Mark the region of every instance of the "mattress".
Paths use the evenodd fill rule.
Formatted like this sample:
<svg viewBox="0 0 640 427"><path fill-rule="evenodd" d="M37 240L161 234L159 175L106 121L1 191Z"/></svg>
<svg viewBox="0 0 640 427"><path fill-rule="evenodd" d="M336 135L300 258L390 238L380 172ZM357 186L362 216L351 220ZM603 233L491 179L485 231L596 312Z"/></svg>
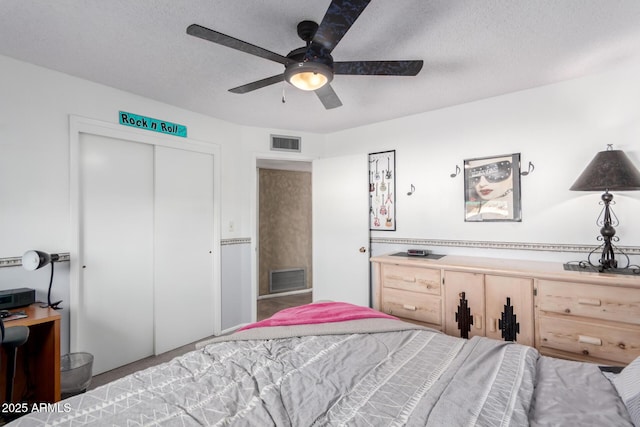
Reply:
<svg viewBox="0 0 640 427"><path fill-rule="evenodd" d="M359 315L332 321L330 316L317 316L313 319L298 312L285 323L260 324L237 333L202 343L198 349L163 364L133 374L65 401L60 410L28 414L10 424L17 426L95 425L116 426L160 425L165 426L339 426L518 426L535 425L632 426L624 405L612 384L595 365L543 357L532 347L479 337L466 340L445 335L437 331L404 322L365 308L355 308ZM324 306L312 304L311 312Z"/></svg>

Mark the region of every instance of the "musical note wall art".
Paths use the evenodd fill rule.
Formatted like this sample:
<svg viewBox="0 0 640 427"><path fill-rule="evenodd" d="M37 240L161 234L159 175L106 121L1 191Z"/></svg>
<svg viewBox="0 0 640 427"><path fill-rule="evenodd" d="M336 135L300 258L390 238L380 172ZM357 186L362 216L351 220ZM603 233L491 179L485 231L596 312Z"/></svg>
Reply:
<svg viewBox="0 0 640 427"><path fill-rule="evenodd" d="M395 162L395 150L375 153L369 153L369 173L370 219L370 230L376 230L395 231L396 227L395 190L396 177Z"/></svg>

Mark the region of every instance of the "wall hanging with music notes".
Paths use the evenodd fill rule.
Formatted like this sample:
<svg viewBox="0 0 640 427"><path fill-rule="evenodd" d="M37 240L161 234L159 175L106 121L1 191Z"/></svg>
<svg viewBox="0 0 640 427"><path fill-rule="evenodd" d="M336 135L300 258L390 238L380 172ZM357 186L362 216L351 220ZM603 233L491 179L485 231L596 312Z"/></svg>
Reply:
<svg viewBox="0 0 640 427"><path fill-rule="evenodd" d="M370 230L378 230L395 231L396 227L395 190L396 175L395 164L395 150L390 151L374 153L369 154L369 185L370 207Z"/></svg>

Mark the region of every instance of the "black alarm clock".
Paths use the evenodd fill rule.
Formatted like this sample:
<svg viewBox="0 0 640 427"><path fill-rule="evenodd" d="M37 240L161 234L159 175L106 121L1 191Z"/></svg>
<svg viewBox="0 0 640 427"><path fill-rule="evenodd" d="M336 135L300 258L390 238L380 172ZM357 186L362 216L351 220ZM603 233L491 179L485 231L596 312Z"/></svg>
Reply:
<svg viewBox="0 0 640 427"><path fill-rule="evenodd" d="M428 250L420 249L408 249L407 252L407 256L421 256L423 257L429 255L429 251Z"/></svg>

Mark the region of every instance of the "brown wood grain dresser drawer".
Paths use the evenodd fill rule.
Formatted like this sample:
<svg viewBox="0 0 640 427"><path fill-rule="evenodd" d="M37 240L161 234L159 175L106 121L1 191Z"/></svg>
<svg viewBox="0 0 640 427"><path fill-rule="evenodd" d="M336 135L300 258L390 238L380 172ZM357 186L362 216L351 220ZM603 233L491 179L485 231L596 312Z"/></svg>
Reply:
<svg viewBox="0 0 640 427"><path fill-rule="evenodd" d="M544 280L538 280L537 303L539 310L558 313L640 325L640 289L605 286Z"/></svg>
<svg viewBox="0 0 640 427"><path fill-rule="evenodd" d="M435 295L441 295L441 273L439 269L432 269L386 264L382 266L382 276L383 286L387 288L393 288Z"/></svg>
<svg viewBox="0 0 640 427"><path fill-rule="evenodd" d="M383 292L382 303L382 311L391 315L437 325L442 325L442 304L440 298L431 296L424 293L399 290L391 288L385 288Z"/></svg>
<svg viewBox="0 0 640 427"><path fill-rule="evenodd" d="M540 334L540 346L565 351L583 356L609 360L627 364L640 355L640 328L631 326L627 327L598 324L554 316L542 316L538 319Z"/></svg>

